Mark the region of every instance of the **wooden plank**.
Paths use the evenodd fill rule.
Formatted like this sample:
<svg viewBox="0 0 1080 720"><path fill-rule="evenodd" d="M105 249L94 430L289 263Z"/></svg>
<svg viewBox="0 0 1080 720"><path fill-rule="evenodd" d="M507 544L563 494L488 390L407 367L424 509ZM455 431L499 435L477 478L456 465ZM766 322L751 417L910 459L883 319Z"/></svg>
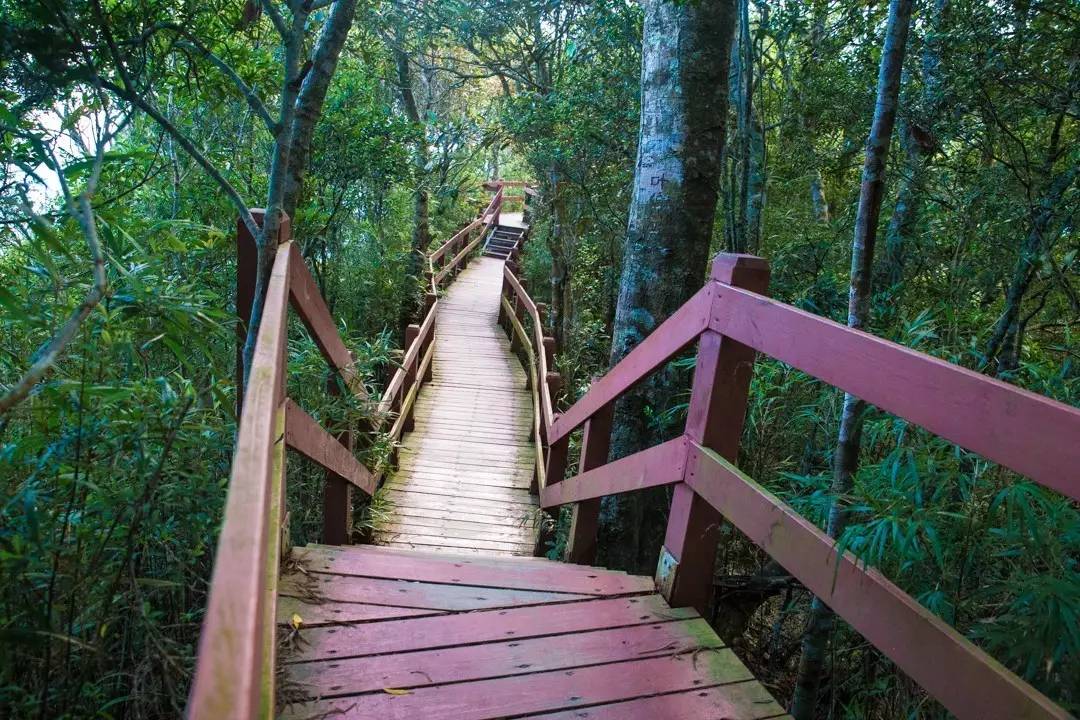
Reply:
<svg viewBox="0 0 1080 720"><path fill-rule="evenodd" d="M473 537L469 538L458 538L446 536L437 533L429 534L408 534L396 532L388 532L380 529L376 535L375 542L424 548L430 546L445 548L456 548L482 550L514 554L526 554L531 555L535 547L535 542L511 542L486 540Z"/></svg>
<svg viewBox="0 0 1080 720"><path fill-rule="evenodd" d="M356 371L352 357L341 338L335 321L331 315L323 297L302 256L299 247L293 244L291 248L289 293L292 306L303 322L327 363L339 372L346 385L357 398L367 401L368 395L362 380Z"/></svg>
<svg viewBox="0 0 1080 720"><path fill-rule="evenodd" d="M549 436L549 444L558 441L580 426L595 412L618 397L660 367L689 344L708 326L713 297L715 293L714 283L703 288L666 320L605 375L594 383L586 394L554 421Z"/></svg>
<svg viewBox="0 0 1080 720"><path fill-rule="evenodd" d="M746 720L763 720L767 718L790 718L757 680L653 696L620 702L531 716L532 720L626 720L636 718L644 720Z"/></svg>
<svg viewBox="0 0 1080 720"><path fill-rule="evenodd" d="M288 446L324 468L335 473L370 495L374 493L376 485L374 476L355 456L332 435L327 432L312 418L290 399L285 401L285 441Z"/></svg>
<svg viewBox="0 0 1080 720"><path fill-rule="evenodd" d="M293 705L284 716L288 718L305 718L325 712L336 712L334 718L351 719L409 720L420 717L431 717L433 709L438 708L438 717L459 720L486 720L615 702L629 697L680 691L746 681L751 679L750 674L729 649L700 652L692 662L689 655L659 657L580 668L570 671L561 670L495 679L416 688L407 695L398 696L381 693L364 696L362 704L347 698Z"/></svg>
<svg viewBox="0 0 1080 720"><path fill-rule="evenodd" d="M587 567L537 558L535 563L523 563L519 559L461 557L447 561L444 556L400 548L365 545L347 547L324 545L310 545L292 550L307 563L312 570L337 574L355 574L406 580L483 585L495 578L499 587L515 587L523 589L562 589L569 593L584 593L604 595L617 595L652 592L652 579L641 575L628 575L622 571ZM329 557L334 557L341 567L322 567Z"/></svg>
<svg viewBox="0 0 1080 720"><path fill-rule="evenodd" d="M443 519L412 515L405 513L399 514L395 513L393 519L386 525L391 527L398 524L419 527L439 528L448 535L452 536L459 531L477 533L479 538L488 535L527 535L532 536L535 532L535 527L514 522L486 522L481 519L469 519L465 520L449 518Z"/></svg>
<svg viewBox="0 0 1080 720"><path fill-rule="evenodd" d="M305 583L298 581L295 574L284 576L280 586L280 594L307 600L314 598L335 602L364 603L397 607L452 611L464 611L521 606L589 598L587 595L526 590L429 583L387 579L312 573Z"/></svg>
<svg viewBox="0 0 1080 720"><path fill-rule="evenodd" d="M711 328L918 425L950 441L1012 469L1076 500L1080 498L1080 410L947 362L739 288L713 283L717 291L710 324Z"/></svg>
<svg viewBox="0 0 1080 720"><path fill-rule="evenodd" d="M452 525L453 521L436 521L426 518L411 518L407 517L397 517L393 522L380 525L377 531L380 535L391 536L396 533L416 535L433 535L440 537L459 539L476 539L485 541L508 542L517 544L530 543L530 552L535 543L535 531L523 526L508 524L504 526L494 526L481 523L463 523L459 526Z"/></svg>
<svg viewBox="0 0 1080 720"><path fill-rule="evenodd" d="M400 480L404 482L416 482L420 484L431 484L446 487L478 487L508 488L528 490L530 481L530 474L526 471L515 471L507 473L494 475L478 473L458 473L452 468L442 468L445 472L423 469L400 469L391 476L393 481Z"/></svg>
<svg viewBox="0 0 1080 720"><path fill-rule="evenodd" d="M517 512L470 510L467 515L467 519L472 522L518 526L533 527L538 518L535 513L521 513ZM452 510L442 507L427 507L420 505L396 503L393 507L393 515L403 517L425 517L430 519L453 520L461 520L464 516L460 511Z"/></svg>
<svg viewBox="0 0 1080 720"><path fill-rule="evenodd" d="M646 624L699 617L692 609L670 609L658 594L637 597L569 602L542 607L508 608L442 616L394 620L331 629L313 628L304 635L305 641L289 659L296 662L320 659L392 654L449 647L461 644L464 637L471 643L494 642ZM524 560L517 560L521 564L531 564Z"/></svg>
<svg viewBox="0 0 1080 720"><path fill-rule="evenodd" d="M560 482L552 482L541 491L541 507L546 508L556 507L563 504L656 486L681 482L685 471L688 446L686 437L680 437L607 464Z"/></svg>
<svg viewBox="0 0 1080 720"><path fill-rule="evenodd" d="M454 485L448 485L436 483L424 483L417 480L404 478L398 475L384 486L387 490L402 492L417 492L434 495L442 495L467 499L475 499L533 505L533 501L527 489L487 486L474 486L463 481Z"/></svg>
<svg viewBox="0 0 1080 720"><path fill-rule="evenodd" d="M268 558L275 558L281 512L276 512L275 483L275 458L283 393L291 243L279 246L268 287L238 433L221 532L219 536L206 614L201 631L194 681L187 712L191 718L251 718L261 713L266 672L272 676L273 642L267 647L267 638L274 634L270 578L267 573Z"/></svg>
<svg viewBox="0 0 1080 720"><path fill-rule="evenodd" d="M691 454L687 484L718 510L929 693L960 719L1069 718L1069 714L978 648L878 572L862 565L849 551L839 556L832 540L826 534L714 452L696 445Z"/></svg>
<svg viewBox="0 0 1080 720"><path fill-rule="evenodd" d="M478 463L482 462L503 460L514 465L516 453L507 452L505 445L478 441L463 442L437 439L429 439L417 436L407 449L411 452L429 451L434 454L441 454L445 456L463 455L475 458ZM524 464L530 464L526 460Z"/></svg>
<svg viewBox="0 0 1080 720"><path fill-rule="evenodd" d="M703 619L692 619L652 624L482 644L475 644L400 654L317 661L286 666L286 680L300 687L307 699L335 697L380 691L384 688L411 688L540 672L692 652L699 648L722 648L723 644ZM469 641L468 636L462 636L463 643Z"/></svg>
<svg viewBox="0 0 1080 720"><path fill-rule="evenodd" d="M470 530L482 534L486 532L535 533L537 525L506 518L501 519L493 516L471 516L467 519L462 519L452 516L442 517L425 515L422 509L416 509L404 507L394 513L394 521L415 526L422 526L446 528L447 534L453 534L458 530Z"/></svg>
<svg viewBox="0 0 1080 720"><path fill-rule="evenodd" d="M317 603L310 603L294 597L282 596L278 599L276 616L278 625L291 625L294 614L299 615L302 621L301 628L305 629L326 625L351 624L402 618L430 616L444 614L440 611L356 603L325 602Z"/></svg>
<svg viewBox="0 0 1080 720"><path fill-rule="evenodd" d="M530 502L508 501L504 500L496 501L471 498L455 498L451 496L415 491L402 492L391 489L385 492L385 498L392 503L459 511L466 514L472 511L485 512L489 514L500 513L512 513L524 517L533 513L535 506Z"/></svg>
<svg viewBox="0 0 1080 720"><path fill-rule="evenodd" d="M530 476L529 468L517 468L493 469L482 466L466 468L453 463L429 462L422 458L410 459L402 458L394 476L459 484L484 485L499 487L527 487Z"/></svg>

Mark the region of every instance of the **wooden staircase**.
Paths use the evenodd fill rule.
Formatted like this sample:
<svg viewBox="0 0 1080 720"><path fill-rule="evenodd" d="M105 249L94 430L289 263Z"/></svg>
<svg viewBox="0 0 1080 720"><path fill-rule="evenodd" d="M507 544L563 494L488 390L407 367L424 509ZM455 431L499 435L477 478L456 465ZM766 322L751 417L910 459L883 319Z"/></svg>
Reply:
<svg viewBox="0 0 1080 720"><path fill-rule="evenodd" d="M497 225L488 236L483 251L484 256L502 259L508 259L514 251L519 248L525 233L525 228L508 225Z"/></svg>
<svg viewBox="0 0 1080 720"><path fill-rule="evenodd" d="M419 718L473 720L521 717L612 720L635 718L682 720L716 719L745 720L784 717L784 711L692 608L672 609L654 589L652 579L613 571L531 558L470 557L395 548L310 546L294 549L279 593L278 622L289 641L278 657L283 673L279 694L289 700L282 717L297 720L312 718L411 720Z"/></svg>

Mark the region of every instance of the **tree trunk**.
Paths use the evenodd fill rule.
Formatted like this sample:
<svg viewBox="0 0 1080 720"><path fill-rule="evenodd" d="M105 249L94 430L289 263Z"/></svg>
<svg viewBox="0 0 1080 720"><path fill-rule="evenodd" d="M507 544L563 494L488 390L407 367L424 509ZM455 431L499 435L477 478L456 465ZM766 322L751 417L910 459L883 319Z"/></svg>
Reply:
<svg viewBox="0 0 1080 720"><path fill-rule="evenodd" d="M914 0L891 0L879 70L876 106L866 150L853 242L849 297L848 326L863 329L868 319L871 294L872 264L882 198L885 187L885 172L890 141L895 121L901 75ZM803 638L802 653L791 710L794 720L810 720L814 717L825 659L827 642L833 626L833 612L818 598L813 599L808 628ZM827 531L831 538L838 538L843 532L847 519L845 504L858 465L864 401L845 393L838 442L834 458L833 501L829 514Z"/></svg>
<svg viewBox="0 0 1080 720"><path fill-rule="evenodd" d="M264 303L276 253L281 225L286 178L289 170L292 133L299 87L300 63L307 12L298 8L293 15L289 34L284 40L284 62L278 132L274 142L269 171L267 199L263 225L256 237L256 278L253 302L243 352L243 382L246 389L264 308Z"/></svg>
<svg viewBox="0 0 1080 720"><path fill-rule="evenodd" d="M666 0L646 0L642 55L641 112L637 161L613 336L611 364L616 364L701 287L706 269L720 177L720 155L725 139L730 44L736 16L735 0L702 0L693 4ZM656 538L667 508L662 491L645 500L635 495L610 499L604 512L604 532L610 559L618 566L638 568L655 561L656 547L641 548ZM671 374L663 370L617 404L611 455L620 458L656 443L648 424L649 409L663 411L676 391ZM639 509L647 528L634 519Z"/></svg>
<svg viewBox="0 0 1080 720"><path fill-rule="evenodd" d="M570 265L567 252L568 222L565 200L558 170L553 168L548 171L549 194L551 207L550 214L552 221L551 229L547 236L547 246L551 257L550 290L550 321L557 348L564 348L567 334L571 324L570 299Z"/></svg>
<svg viewBox="0 0 1080 720"><path fill-rule="evenodd" d="M810 188L811 202L815 218L818 222L827 223L831 220L831 213L828 201L824 191L823 180L820 169L814 169L811 179Z"/></svg>
<svg viewBox="0 0 1080 720"><path fill-rule="evenodd" d="M1024 298L1036 274L1037 263L1046 246L1046 240L1058 215L1063 197L1077 179L1080 168L1072 166L1053 178L1042 197L1032 212L1031 222L1018 256L1006 293L1005 304L987 343L984 360L987 367L997 363L995 374L1003 374L1015 369L1020 353L1020 314Z"/></svg>
<svg viewBox="0 0 1080 720"><path fill-rule="evenodd" d="M354 19L357 0L336 0L323 27L312 55L312 64L302 84L296 104L296 113L293 123L289 166L285 184L283 205L285 211L290 217L294 216L302 194L304 181L308 167L314 130L321 116L326 96L341 53Z"/></svg>
<svg viewBox="0 0 1080 720"><path fill-rule="evenodd" d="M413 210L413 228L408 268L409 277L415 279L422 275L424 254L430 245L429 196L427 181L429 154L425 125L419 109L414 91L412 70L409 57L404 48L404 34L399 28L393 53L400 96L406 115L420 134L414 149L415 187ZM403 304L399 324L402 332L414 317L419 306L419 297L412 297Z"/></svg>
<svg viewBox="0 0 1080 720"><path fill-rule="evenodd" d="M898 135L905 154L905 167L900 176L900 189L886 233L885 252L881 279L885 290L897 287L903 278L904 266L914 240L925 197L924 185L933 148L924 146L915 139L916 130L908 119L902 118L898 122ZM940 70L942 49L942 26L949 8L949 0L936 0L928 21L922 59L923 73L923 91L921 112L916 113L921 123L921 134L932 143L936 142L935 131L944 99L942 91ZM899 299L891 294L892 306Z"/></svg>

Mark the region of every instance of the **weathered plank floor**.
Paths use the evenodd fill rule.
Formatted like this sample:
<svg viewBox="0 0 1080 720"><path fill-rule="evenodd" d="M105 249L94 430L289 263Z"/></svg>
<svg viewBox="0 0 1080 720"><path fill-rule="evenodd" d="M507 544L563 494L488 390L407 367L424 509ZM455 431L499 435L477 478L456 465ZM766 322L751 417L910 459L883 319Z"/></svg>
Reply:
<svg viewBox="0 0 1080 720"><path fill-rule="evenodd" d="M329 547L294 548L292 567L303 566L282 578L278 623L287 627L295 613L302 618L301 629L278 655L283 671L280 694L290 699L281 716L293 720L320 718L399 720L486 720L527 716L551 719L745 720L784 717L782 709L693 609L671 609L653 589L652 579L617 572L528 558L466 556L378 546Z"/></svg>
<svg viewBox="0 0 1080 720"><path fill-rule="evenodd" d="M436 325L432 381L422 387L415 404L415 428L403 437L398 469L387 481L382 492L391 505L392 520L376 529L373 536L376 545L491 555L532 555L536 536L537 502L528 492L536 456L532 440L533 412L525 374L498 322L503 260L478 257L455 279L440 302Z"/></svg>

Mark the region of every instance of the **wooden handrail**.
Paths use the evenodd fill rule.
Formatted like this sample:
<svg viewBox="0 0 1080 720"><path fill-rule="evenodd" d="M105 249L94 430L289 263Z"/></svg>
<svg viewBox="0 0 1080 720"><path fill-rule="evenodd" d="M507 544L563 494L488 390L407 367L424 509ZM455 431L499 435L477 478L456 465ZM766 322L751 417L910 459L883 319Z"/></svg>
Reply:
<svg viewBox="0 0 1080 720"><path fill-rule="evenodd" d="M549 386L546 381L550 371L548 354L545 350L545 337L543 333L543 322L537 305L529 295L509 267L504 266L503 273L504 279L512 293L512 297L507 298L512 306L515 298L520 302L531 322L533 332L531 338L527 338L536 357L540 403L540 419L546 437L554 421L554 407Z"/></svg>
<svg viewBox="0 0 1080 720"><path fill-rule="evenodd" d="M849 552L838 554L833 539L710 449L694 445L686 478L691 488L713 506L891 660L957 717L981 720L1028 718L1070 718L1069 714L1003 666L883 576Z"/></svg>
<svg viewBox="0 0 1080 720"><path fill-rule="evenodd" d="M291 251L291 241L279 246L268 286L239 427L222 528L219 537L188 711L189 718L208 720L222 718L241 720L273 714L275 645L274 618L284 499L284 444L277 440L285 433L284 392Z"/></svg>
<svg viewBox="0 0 1080 720"><path fill-rule="evenodd" d="M350 354L298 248L291 241L291 223L283 216L272 273L268 283L259 330L243 401L224 517L219 537L187 715L192 718L221 719L268 717L274 715L277 581L279 564L287 530L285 482L286 446L298 451L327 470L326 523L333 509L336 523L349 517L349 487L373 493L380 479L354 457L349 443L332 435L286 396L288 309L294 307L326 361L359 400L369 400ZM437 291L444 280L465 266L471 253L498 219L504 195L501 186L482 214L426 258L431 279L424 319L415 329L400 370L393 377L379 403L379 418L397 412L391 433L396 439L407 425L419 386L430 373L438 308ZM238 313L246 321L254 287L254 240L241 222L238 237ZM333 528L334 536L347 541L351 527ZM434 273L433 257L444 267ZM481 229L477 238L469 241L470 232ZM330 508L331 498L344 508ZM262 211L252 211L260 223Z"/></svg>
<svg viewBox="0 0 1080 720"><path fill-rule="evenodd" d="M1080 498L1080 410L926 354L738 288L720 286L715 299L710 328L788 364L967 449L1011 469L1076 500Z"/></svg>
<svg viewBox="0 0 1080 720"><path fill-rule="evenodd" d="M556 419L549 431L548 486L541 491L541 507L548 508L657 485L674 485L675 493L657 581L674 604L700 604L703 595L687 590L688 580L678 577L695 568L701 588L711 581L715 540L705 533L707 518L696 509L702 502L731 521L959 718L1068 718L1068 714L850 553L838 554L834 541L734 467L754 350L761 351L1075 499L1080 497L1080 410L776 301L736 284L765 286L768 267L760 258L720 255L714 262L714 279L593 386L577 403ZM621 459L589 468L560 483L569 433L609 411L616 399L697 339L699 348L685 436Z"/></svg>
<svg viewBox="0 0 1080 720"><path fill-rule="evenodd" d="M709 313L712 307L715 290L711 283L703 288L659 326L624 358L595 383L577 402L557 418L550 432L549 441L553 443L565 439L570 433L583 424L597 411L618 398L682 351L709 327Z"/></svg>
<svg viewBox="0 0 1080 720"><path fill-rule="evenodd" d="M327 497L346 507L327 507L323 534L347 538L352 528L326 526L349 517L349 486L370 493L374 491L374 475L353 456L351 449L321 427L286 396L287 321L290 306L297 311L327 363L360 401L369 399L348 350L297 246L290 240L291 224L284 220L281 231L243 401L222 528L220 532L188 710L190 718L247 718L274 714L275 618L278 568L287 527L285 504L285 447L294 448L327 470ZM243 229L238 236L238 254L250 261L250 237ZM251 288L253 277L238 276L238 288ZM252 262L239 263L239 273L254 273ZM238 304L251 297L249 292L238 292Z"/></svg>

